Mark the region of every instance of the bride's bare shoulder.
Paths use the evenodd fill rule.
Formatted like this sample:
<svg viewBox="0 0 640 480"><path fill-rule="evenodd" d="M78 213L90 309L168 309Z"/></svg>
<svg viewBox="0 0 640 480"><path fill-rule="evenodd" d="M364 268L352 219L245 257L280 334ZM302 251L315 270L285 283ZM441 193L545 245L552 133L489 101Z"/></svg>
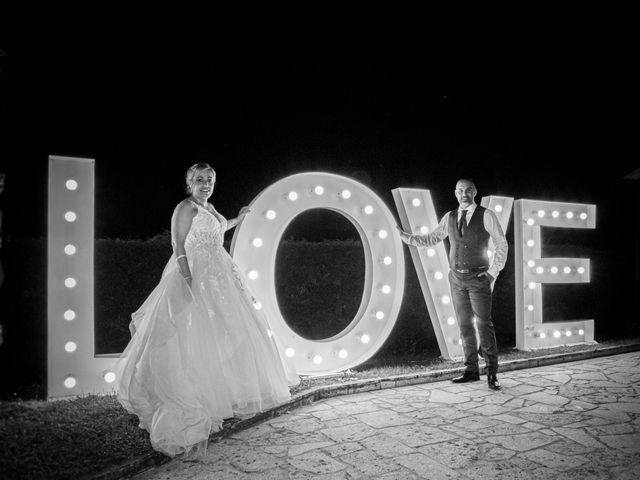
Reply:
<svg viewBox="0 0 640 480"><path fill-rule="evenodd" d="M189 216L194 216L197 212L197 208L195 204L188 198L186 198L179 203L178 203L173 212L174 216L180 216L184 215Z"/></svg>

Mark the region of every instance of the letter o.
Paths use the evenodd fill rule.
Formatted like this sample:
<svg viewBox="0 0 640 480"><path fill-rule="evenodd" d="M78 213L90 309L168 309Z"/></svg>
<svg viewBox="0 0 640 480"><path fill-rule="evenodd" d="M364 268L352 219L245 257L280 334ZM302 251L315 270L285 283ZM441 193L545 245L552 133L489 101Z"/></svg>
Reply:
<svg viewBox="0 0 640 480"><path fill-rule="evenodd" d="M381 198L367 187L347 177L321 172L305 172L281 179L263 190L250 204L251 212L235 230L231 246L231 254L243 273L253 272L254 280L247 279L248 287L262 305L280 348L294 353L291 358L299 375L318 375L338 372L359 365L374 355L387 339L395 324L401 304L404 288L404 254L403 245L395 230L396 220ZM307 210L319 208L331 210L344 215L357 229L364 249L365 263L365 281L360 307L351 323L335 336L320 340L307 340L293 331L283 317L278 305L275 288L275 264L278 245L286 228L295 217ZM380 285L390 286L390 292L385 294L380 289ZM373 213L365 213L365 206L373 206ZM263 240L259 248L255 246L255 238ZM323 195L317 195L318 186L323 187ZM385 264L384 257L390 257L393 261ZM351 195L343 195L348 190Z"/></svg>

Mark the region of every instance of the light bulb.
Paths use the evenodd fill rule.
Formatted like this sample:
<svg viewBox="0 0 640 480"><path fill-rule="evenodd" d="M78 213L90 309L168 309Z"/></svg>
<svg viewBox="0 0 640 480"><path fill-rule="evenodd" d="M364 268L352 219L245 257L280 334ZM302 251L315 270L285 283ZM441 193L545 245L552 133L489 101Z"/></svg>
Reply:
<svg viewBox="0 0 640 480"><path fill-rule="evenodd" d="M323 194L324 192L324 187L319 185L315 187L314 188L314 193L319 196Z"/></svg>
<svg viewBox="0 0 640 480"><path fill-rule="evenodd" d="M285 355L290 358L294 356L295 352L295 350L291 347L287 347L285 351Z"/></svg>
<svg viewBox="0 0 640 480"><path fill-rule="evenodd" d="M417 207L421 205L421 200L418 198L413 198L411 204L415 207Z"/></svg>
<svg viewBox="0 0 640 480"><path fill-rule="evenodd" d="M65 387L70 389L75 387L77 383L75 377L71 376L67 376L64 381L64 385Z"/></svg>
<svg viewBox="0 0 640 480"><path fill-rule="evenodd" d="M75 342L71 341L70 341L66 343L64 347L66 352L70 353L74 352L77 348L77 344Z"/></svg>
<svg viewBox="0 0 640 480"><path fill-rule="evenodd" d="M71 211L67 211L64 215L65 220L70 223L75 221L77 218L77 216L75 212Z"/></svg>
<svg viewBox="0 0 640 480"><path fill-rule="evenodd" d="M65 255L66 254L70 256L75 254L77 250L75 246L71 244L67 244L64 248Z"/></svg>
<svg viewBox="0 0 640 480"><path fill-rule="evenodd" d="M65 182L65 184L66 188L71 191L75 191L78 187L78 184L75 180L71 179L70 179Z"/></svg>
<svg viewBox="0 0 640 480"><path fill-rule="evenodd" d="M287 198L291 201L295 201L298 199L298 195L297 192L293 191L292 191L287 194Z"/></svg>
<svg viewBox="0 0 640 480"><path fill-rule="evenodd" d="M265 213L265 217L270 220L271 220L275 219L277 215L275 211L273 210L269 210Z"/></svg>
<svg viewBox="0 0 640 480"><path fill-rule="evenodd" d="M261 238L257 237L252 240L252 242L253 246L257 248L261 247L263 245L263 241Z"/></svg>
<svg viewBox="0 0 640 480"><path fill-rule="evenodd" d="M368 215L370 215L373 213L374 209L371 205L366 205L363 209L364 213Z"/></svg>

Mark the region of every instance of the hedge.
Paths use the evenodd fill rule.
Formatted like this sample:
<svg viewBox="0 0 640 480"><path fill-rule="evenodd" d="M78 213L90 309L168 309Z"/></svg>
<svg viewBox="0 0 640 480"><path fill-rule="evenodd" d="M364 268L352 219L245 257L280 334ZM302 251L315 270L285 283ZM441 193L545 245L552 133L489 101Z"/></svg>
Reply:
<svg viewBox="0 0 640 480"><path fill-rule="evenodd" d="M360 304L364 281L364 254L359 240L328 240L317 242L298 240L283 240L278 249L276 284L278 300L284 316L295 331L306 338L320 339L336 335L352 320ZM45 396L46 357L46 238L32 239L10 239L5 246L3 260L8 279L0 292L2 323L5 329L5 342L0 348L0 359L3 365L21 365L3 374L1 398L41 398ZM596 339L620 339L639 335L639 326L630 312L634 291L633 271L626 267L630 251L581 245L565 235L550 235L543 256L591 257L591 283L543 286L545 320L592 318L596 320ZM165 232L150 239L97 239L95 245L95 314L96 354L121 352L129 340L128 326L131 313L136 310L155 286L171 253L169 232ZM405 290L401 309L393 332L374 358L419 356L427 352L437 351L438 347L410 255L406 252ZM515 317L513 249L511 245L507 265L497 281L494 293L493 314L499 347L503 348L515 345Z"/></svg>

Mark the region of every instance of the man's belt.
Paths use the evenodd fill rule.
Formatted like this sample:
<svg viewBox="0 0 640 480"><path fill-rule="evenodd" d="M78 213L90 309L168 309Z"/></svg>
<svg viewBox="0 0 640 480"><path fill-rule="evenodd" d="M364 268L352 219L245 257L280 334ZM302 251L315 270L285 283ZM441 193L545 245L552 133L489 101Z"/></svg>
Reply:
<svg viewBox="0 0 640 480"><path fill-rule="evenodd" d="M488 267L473 267L475 268L463 269L459 269L455 268L454 270L459 273L474 273L484 271L488 269Z"/></svg>

